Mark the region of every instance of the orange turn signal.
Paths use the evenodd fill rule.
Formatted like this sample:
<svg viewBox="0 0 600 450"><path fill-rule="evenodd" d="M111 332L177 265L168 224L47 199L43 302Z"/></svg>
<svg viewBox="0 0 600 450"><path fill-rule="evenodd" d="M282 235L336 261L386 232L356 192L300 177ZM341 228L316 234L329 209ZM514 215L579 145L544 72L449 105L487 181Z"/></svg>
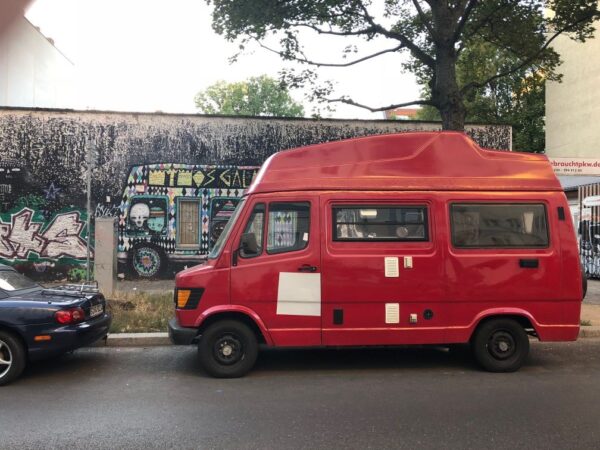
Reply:
<svg viewBox="0 0 600 450"><path fill-rule="evenodd" d="M38 342L43 341L49 341L51 340L51 336L49 335L39 335L34 337L34 341Z"/></svg>
<svg viewBox="0 0 600 450"><path fill-rule="evenodd" d="M188 301L191 294L191 290L183 289L185 290L178 290L177 293L177 307L181 309L185 307Z"/></svg>

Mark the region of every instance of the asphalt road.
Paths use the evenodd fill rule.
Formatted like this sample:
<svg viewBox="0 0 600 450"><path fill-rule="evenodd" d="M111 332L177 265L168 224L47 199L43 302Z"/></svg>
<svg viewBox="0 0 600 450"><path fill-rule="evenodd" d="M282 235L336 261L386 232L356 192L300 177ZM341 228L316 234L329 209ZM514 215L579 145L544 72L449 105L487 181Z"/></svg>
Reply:
<svg viewBox="0 0 600 450"><path fill-rule="evenodd" d="M270 351L261 353L257 368L246 378L229 380L208 379L198 368L195 351L192 347L114 348L84 349L60 359L31 366L20 381L0 389L0 448L208 448L305 449L462 448L600 448L600 340L587 339L567 344L534 344L527 366L515 374L492 374L479 371L467 354L439 349L406 349Z"/></svg>

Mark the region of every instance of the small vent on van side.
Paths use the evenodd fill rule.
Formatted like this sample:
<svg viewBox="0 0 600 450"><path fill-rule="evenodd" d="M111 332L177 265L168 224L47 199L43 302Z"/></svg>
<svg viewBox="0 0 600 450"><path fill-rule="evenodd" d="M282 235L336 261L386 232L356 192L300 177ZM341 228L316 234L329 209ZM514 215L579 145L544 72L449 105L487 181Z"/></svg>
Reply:
<svg viewBox="0 0 600 450"><path fill-rule="evenodd" d="M564 207L558 207L558 216L559 220L564 221L565 219L565 212Z"/></svg>
<svg viewBox="0 0 600 450"><path fill-rule="evenodd" d="M333 324L336 325L342 325L343 323L343 310L341 309L334 309L333 312Z"/></svg>

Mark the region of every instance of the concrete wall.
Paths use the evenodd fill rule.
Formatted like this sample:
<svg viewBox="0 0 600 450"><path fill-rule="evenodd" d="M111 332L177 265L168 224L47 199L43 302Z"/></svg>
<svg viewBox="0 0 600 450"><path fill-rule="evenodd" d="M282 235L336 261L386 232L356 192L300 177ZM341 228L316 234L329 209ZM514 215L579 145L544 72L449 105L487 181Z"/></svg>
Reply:
<svg viewBox="0 0 600 450"><path fill-rule="evenodd" d="M33 107L72 107L74 96L74 66L57 48L28 21L21 16L4 32L0 41L0 106Z"/></svg>
<svg viewBox="0 0 600 450"><path fill-rule="evenodd" d="M600 36L583 43L577 43L561 35L552 45L560 55L564 62L559 69L564 75L562 83L551 82L547 83L546 94L546 154L551 157L600 158L599 148L600 142L600 88ZM596 23L596 28L600 29L600 21Z"/></svg>
<svg viewBox="0 0 600 450"><path fill-rule="evenodd" d="M77 277L83 276L82 265L85 261L86 185L86 139L97 142L98 165L92 172L92 207L98 216L119 215L130 166L152 163L169 164L175 163L243 166L259 166L270 155L279 150L328 141L365 135L418 130L439 130L440 124L397 121L365 121L239 118L190 115L147 114L17 109L0 108L0 261L8 262L31 274ZM480 145L490 148L509 149L511 144L511 128L506 126L478 126L468 126L468 132Z"/></svg>

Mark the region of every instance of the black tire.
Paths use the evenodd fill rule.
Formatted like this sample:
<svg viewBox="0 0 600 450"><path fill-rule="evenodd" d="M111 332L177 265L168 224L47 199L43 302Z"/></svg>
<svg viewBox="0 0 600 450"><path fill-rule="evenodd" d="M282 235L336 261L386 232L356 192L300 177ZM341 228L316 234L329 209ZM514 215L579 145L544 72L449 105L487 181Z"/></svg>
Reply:
<svg viewBox="0 0 600 450"><path fill-rule="evenodd" d="M258 342L255 334L246 324L233 320L223 320L210 325L202 335L198 344L198 354L200 362L205 371L213 377L222 378L234 378L243 376L251 370L255 363L258 355Z"/></svg>
<svg viewBox="0 0 600 450"><path fill-rule="evenodd" d="M0 331L0 361L3 361L0 365L0 387L13 381L21 375L26 365L26 353L25 348L21 340L15 335L9 332L4 331Z"/></svg>
<svg viewBox="0 0 600 450"><path fill-rule="evenodd" d="M128 266L131 274L138 278L147 279L155 278L160 276L165 272L167 264L167 259L164 252L161 248L149 243L136 244L133 249L129 251L128 258Z"/></svg>
<svg viewBox="0 0 600 450"><path fill-rule="evenodd" d="M476 331L472 342L472 346L475 358L484 369L491 372L513 372L517 370L522 366L528 355L529 351L529 339L527 334L521 325L517 322L511 319L492 319L481 324Z"/></svg>

